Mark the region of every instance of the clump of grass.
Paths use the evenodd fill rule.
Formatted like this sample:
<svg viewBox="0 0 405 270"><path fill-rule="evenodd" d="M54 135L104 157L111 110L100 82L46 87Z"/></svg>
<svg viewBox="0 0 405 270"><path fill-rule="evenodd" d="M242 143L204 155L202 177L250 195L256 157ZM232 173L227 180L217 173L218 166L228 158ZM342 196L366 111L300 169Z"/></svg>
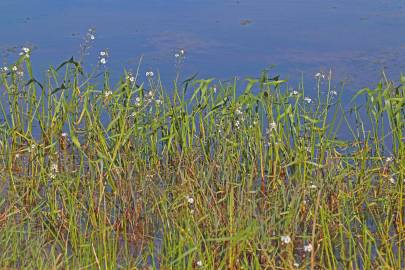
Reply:
<svg viewBox="0 0 405 270"><path fill-rule="evenodd" d="M1 165L0 234L0 268L69 269L89 268L108 269L134 268L147 269L361 269L387 268L398 269L404 268L404 129L405 77L397 85L385 78L375 89L363 89L354 96L358 101L349 109L331 87L330 79L318 75L318 96L310 99L302 88L292 91L283 80L263 74L258 78L248 79L245 85L192 78L182 83L175 81L173 89L165 90L155 74L148 73L148 84L137 85L137 77L126 72L115 86L111 86L108 70L101 72L102 83L96 73L87 74L73 58L56 68L49 68L45 82L40 82L34 78L29 57L22 55L16 64L16 71L11 67L1 73L1 106L2 116L0 134ZM24 70L28 74L25 78L16 72Z"/></svg>

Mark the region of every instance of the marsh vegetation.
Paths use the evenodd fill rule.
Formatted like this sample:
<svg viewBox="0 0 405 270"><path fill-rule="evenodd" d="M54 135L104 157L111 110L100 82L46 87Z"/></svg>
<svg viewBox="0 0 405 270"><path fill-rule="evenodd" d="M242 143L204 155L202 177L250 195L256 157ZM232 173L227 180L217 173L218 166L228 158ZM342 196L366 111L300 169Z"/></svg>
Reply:
<svg viewBox="0 0 405 270"><path fill-rule="evenodd" d="M286 81L263 72L258 78L225 82L212 79L191 78L186 80L175 79L172 85L163 86L156 72L148 71L147 77L136 72L124 72L117 84L111 84L109 71L101 67L108 53L100 54L100 63L96 71L88 72L72 58L56 68L50 67L44 80L36 79L32 71L29 51L23 51L16 64L2 69L0 76L1 97L0 160L0 268L9 269L400 269L404 267L404 226L405 148L404 130L405 76L395 83L384 77L377 86L359 91L349 105L341 100L346 90L332 88L330 74L317 74L317 94L310 97L302 85L292 88Z"/></svg>

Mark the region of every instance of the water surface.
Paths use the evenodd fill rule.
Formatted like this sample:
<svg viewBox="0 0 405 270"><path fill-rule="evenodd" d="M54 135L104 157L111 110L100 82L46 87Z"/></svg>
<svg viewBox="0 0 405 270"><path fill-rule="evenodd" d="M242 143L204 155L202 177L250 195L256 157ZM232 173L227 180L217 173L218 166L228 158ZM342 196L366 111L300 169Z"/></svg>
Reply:
<svg viewBox="0 0 405 270"><path fill-rule="evenodd" d="M108 68L118 75L124 67L135 70L141 56L143 56L142 72L151 69L160 72L165 80L173 79L175 73L174 54L180 47L186 50L186 58L181 70L184 76L198 72L203 77L230 78L234 76L256 76L265 68L275 65L274 72L298 81L302 76L312 79L315 72L332 69L335 80L347 82L353 89L377 82L383 69L395 80L405 68L405 3L401 0L278 0L206 0L202 1L186 0L73 0L67 1L35 0L1 0L0 5L0 47L3 51L2 63L9 63L14 58L4 54L5 49L15 46L35 46L32 58L37 68L44 69L50 65L56 65L73 55L77 55L84 35L90 26L97 29L96 41L86 61L91 64L96 64L98 51L108 47L111 56L108 63Z"/></svg>

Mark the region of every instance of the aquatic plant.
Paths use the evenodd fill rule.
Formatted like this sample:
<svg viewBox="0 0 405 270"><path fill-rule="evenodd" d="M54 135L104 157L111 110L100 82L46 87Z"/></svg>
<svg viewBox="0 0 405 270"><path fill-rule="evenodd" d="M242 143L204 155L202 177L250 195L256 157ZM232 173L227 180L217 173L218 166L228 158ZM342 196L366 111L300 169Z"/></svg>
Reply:
<svg viewBox="0 0 405 270"><path fill-rule="evenodd" d="M405 76L397 84L385 78L373 89L364 89L355 94L350 107L343 103L341 94L331 87L331 78L320 73L317 97L310 97L302 87L291 89L285 80L270 76L265 72L258 78L249 78L243 84L236 81L225 83L211 79L190 78L182 82L175 80L172 89L166 90L153 71L146 72L147 82L138 84L139 76L125 71L117 85L111 86L109 70L87 73L73 57L56 68L50 67L43 83L34 77L30 58L23 54L16 63L1 70L0 187L0 268L37 269L122 269L322 269L400 269L404 267L404 205L405 167L404 128ZM100 54L100 63L106 62L106 55ZM94 33L89 33L89 40L95 39Z"/></svg>

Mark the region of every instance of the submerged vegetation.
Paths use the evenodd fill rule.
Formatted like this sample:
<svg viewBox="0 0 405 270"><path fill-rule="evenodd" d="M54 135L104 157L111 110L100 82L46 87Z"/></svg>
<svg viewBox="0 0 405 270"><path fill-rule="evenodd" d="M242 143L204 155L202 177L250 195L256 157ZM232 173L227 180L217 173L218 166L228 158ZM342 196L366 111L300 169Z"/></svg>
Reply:
<svg viewBox="0 0 405 270"><path fill-rule="evenodd" d="M191 78L183 82L175 81L172 89L166 92L157 75L148 70L146 84L137 85L140 75L126 72L115 86L111 85L108 70L87 74L73 58L56 68L50 68L43 83L36 79L32 73L29 51L23 51L16 65L2 69L0 76L2 118L0 132L0 268L39 269L398 269L404 268L404 226L405 146L404 131L405 77L398 84L385 79L374 89L363 89L354 96L350 108L342 102L341 93L332 88L330 74L317 74L318 90L316 98L305 94L303 86L292 90L285 81L263 74L257 79L229 83ZM99 64L106 64L108 55L106 51L100 54Z"/></svg>

